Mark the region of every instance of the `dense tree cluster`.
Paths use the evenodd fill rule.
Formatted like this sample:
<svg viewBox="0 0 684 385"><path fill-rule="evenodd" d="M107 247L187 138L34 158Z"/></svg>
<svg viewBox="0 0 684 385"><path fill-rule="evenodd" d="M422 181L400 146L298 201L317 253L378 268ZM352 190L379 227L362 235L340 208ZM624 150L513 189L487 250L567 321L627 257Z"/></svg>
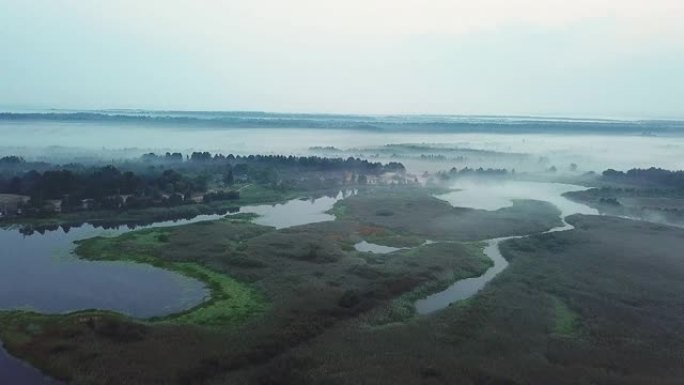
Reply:
<svg viewBox="0 0 684 385"><path fill-rule="evenodd" d="M0 177L0 193L25 195L30 197L26 210L41 209L48 200L60 200L60 210L67 211L94 208L116 209L127 208L139 208L157 205L178 205L189 199L193 193L205 191L206 185L201 178L185 176L173 170L165 170L159 173L137 174L131 171L123 171L113 166L97 167L84 172L65 169L48 170L41 173L34 170L6 179Z"/></svg>
<svg viewBox="0 0 684 385"><path fill-rule="evenodd" d="M172 206L199 201L207 202L239 199L240 193L231 189L235 183L253 183L281 190L297 187L306 189L330 187L352 181L367 181L366 175L378 175L389 172L404 173L404 165L392 162L385 165L356 158L332 158L267 155L238 156L197 152L187 155L167 152L161 155L149 153L134 161L128 160L106 165L86 165L74 163L60 166L26 162L21 158L14 156L0 157L0 193L23 195L30 197L24 208L24 212L44 210L49 203L54 207L54 201L59 201L59 209L63 211L87 210L96 208L113 209L141 208L155 206Z"/></svg>
<svg viewBox="0 0 684 385"><path fill-rule="evenodd" d="M631 183L636 183L641 184L646 183L671 188L680 189L684 189L684 171L673 171L652 167L648 169L631 169L625 172L612 169L608 169L602 173L604 178L613 181L621 181Z"/></svg>
<svg viewBox="0 0 684 385"><path fill-rule="evenodd" d="M0 165L14 165L23 163L26 161L22 158L17 156L6 156L4 157L0 157Z"/></svg>
<svg viewBox="0 0 684 385"><path fill-rule="evenodd" d="M438 172L437 175L440 179L444 179L444 180L453 178L469 176L505 176L511 174L515 174L515 170L513 169L510 171L504 168L500 169L490 168L473 168L465 167L461 169L454 167L447 172L443 171Z"/></svg>
<svg viewBox="0 0 684 385"><path fill-rule="evenodd" d="M226 155L218 153L213 155L208 152L192 152L187 159L191 162L238 163L251 163L271 165L281 167L303 167L310 170L331 171L337 170L358 171L364 171L369 173L398 172L405 171L403 164L396 162L391 162L384 164L353 157L343 158L333 158L313 156L304 157L279 155L249 155L245 156L232 154ZM165 155L158 155L151 153L143 155L142 159L146 161L162 162L182 160L182 154L178 153L171 154L167 152Z"/></svg>

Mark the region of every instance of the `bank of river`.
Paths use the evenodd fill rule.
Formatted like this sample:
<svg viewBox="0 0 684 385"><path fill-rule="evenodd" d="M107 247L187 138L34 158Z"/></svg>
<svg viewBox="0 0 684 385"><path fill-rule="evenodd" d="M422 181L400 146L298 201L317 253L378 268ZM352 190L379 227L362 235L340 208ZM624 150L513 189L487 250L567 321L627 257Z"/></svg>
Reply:
<svg viewBox="0 0 684 385"><path fill-rule="evenodd" d="M0 229L0 311L23 309L55 314L87 309L111 310L138 318L146 318L178 313L198 305L207 299L210 293L202 282L173 272L147 265L126 262L88 261L80 259L74 255L74 242L96 236L117 236L132 230L126 226L106 230L87 224L65 230L61 229L28 235L23 234L18 228ZM335 217L326 213L337 201L356 192L350 191L331 197L323 197L315 199L295 199L281 204L249 206L242 207L241 212L254 213L261 215L254 222L264 225L279 228L331 220ZM27 364L9 355L5 350L0 348L0 384L24 384L29 385L58 384ZM138 229L174 226L219 219L224 215L201 215L188 220L158 222Z"/></svg>
<svg viewBox="0 0 684 385"><path fill-rule="evenodd" d="M557 183L512 181L501 183L462 183L451 186L455 191L437 197L447 201L456 207L466 207L478 209L495 210L512 205L514 199L532 199L550 202L556 206L561 212L562 225L551 229L544 233L570 230L574 227L565 221L566 216L575 214L598 215L597 210L582 204L571 201L561 195L566 192L585 190L586 188L581 186ZM487 240L484 252L492 261L493 265L481 276L459 280L443 290L416 301L415 308L418 314L429 314L443 309L456 302L470 298L481 290L489 282L507 267L508 263L501 253L499 247L500 243L510 239L523 237L528 235L504 237Z"/></svg>

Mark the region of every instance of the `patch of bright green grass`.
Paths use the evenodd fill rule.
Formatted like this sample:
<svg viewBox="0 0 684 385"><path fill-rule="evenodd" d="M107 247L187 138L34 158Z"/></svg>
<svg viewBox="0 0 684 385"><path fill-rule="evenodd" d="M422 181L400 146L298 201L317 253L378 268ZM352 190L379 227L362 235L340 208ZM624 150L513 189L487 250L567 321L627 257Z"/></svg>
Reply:
<svg viewBox="0 0 684 385"><path fill-rule="evenodd" d="M340 200L335 203L331 209L325 212L334 216L338 219L341 219L345 218L347 209L345 205L343 200Z"/></svg>
<svg viewBox="0 0 684 385"><path fill-rule="evenodd" d="M561 300L557 297L553 296L551 298L555 318L554 319L553 332L558 335L566 337L576 337L578 334L578 322L579 318L578 314L573 311Z"/></svg>
<svg viewBox="0 0 684 385"><path fill-rule="evenodd" d="M194 263L173 263L173 270L202 281L208 285L211 291L211 299L185 312L151 320L169 321L175 323L208 326L225 326L238 324L253 315L261 313L267 305L263 297L247 286L223 274L218 273Z"/></svg>
<svg viewBox="0 0 684 385"><path fill-rule="evenodd" d="M225 326L234 325L243 321L252 315L260 313L265 309L266 303L263 297L253 289L226 275L214 271L194 262L169 262L154 256L155 251L166 243L170 233L170 229L155 229L128 233L114 238L97 237L79 242L76 252L85 259L98 260L127 261L147 264L175 272L202 281L211 291L210 299L187 311L167 316L153 318L149 320L206 326Z"/></svg>

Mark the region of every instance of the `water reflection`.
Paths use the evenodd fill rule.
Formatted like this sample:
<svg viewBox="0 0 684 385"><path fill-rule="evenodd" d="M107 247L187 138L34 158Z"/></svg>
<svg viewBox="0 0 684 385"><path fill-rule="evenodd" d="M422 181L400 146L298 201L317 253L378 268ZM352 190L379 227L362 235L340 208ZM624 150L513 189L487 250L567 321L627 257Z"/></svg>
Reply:
<svg viewBox="0 0 684 385"><path fill-rule="evenodd" d="M0 346L0 384L43 385L63 385L63 383L50 378L46 376L36 369L26 363L11 356Z"/></svg>
<svg viewBox="0 0 684 385"><path fill-rule="evenodd" d="M200 215L187 219L162 221L141 226L139 222L125 225L103 224L84 224L72 226L49 226L0 229L0 310L28 309L46 313L62 313L85 309L106 309L142 318L180 312L198 304L208 297L209 292L201 282L175 273L147 265L122 262L87 261L76 258L73 253L74 241L97 236L116 236L137 228L167 227L223 218L223 214ZM279 228L325 221L334 220L334 216L326 213L339 200L356 193L354 189L332 196L309 199L295 199L282 204L249 206L243 207L241 211L261 215L254 222ZM0 384L58 384L53 380L47 378L38 371L0 349Z"/></svg>
<svg viewBox="0 0 684 385"><path fill-rule="evenodd" d="M240 208L240 212L245 213L253 213L259 215L253 222L265 226L272 226L278 229L301 225L335 220L335 216L328 213L336 202L356 193L356 190L348 190L346 191L341 191L336 195L305 199L295 199L282 203L270 205L261 205L247 206Z"/></svg>
<svg viewBox="0 0 684 385"><path fill-rule="evenodd" d="M475 180L460 180L450 187L455 191L435 196L438 198L447 201L453 206L489 210L495 210L511 206L514 200L520 200L524 199L544 201L551 203L559 209L562 217L574 214L597 215L598 211L585 205L571 201L562 196L565 192L586 190L586 187L575 185L559 183L520 181L515 180L499 181Z"/></svg>
<svg viewBox="0 0 684 385"><path fill-rule="evenodd" d="M381 245L370 243L366 241L362 241L355 244L354 247L357 251L364 252L368 252L378 254L385 254L404 249L406 248L393 247Z"/></svg>
<svg viewBox="0 0 684 385"><path fill-rule="evenodd" d="M570 230L574 228L565 221L565 217L575 214L598 215L595 209L569 200L562 196L564 192L585 190L585 187L573 185L556 183L509 181L503 183L492 183L460 182L452 187L460 190L438 196L436 197L449 201L453 206L495 210L512 205L512 199L535 199L549 202L555 205L561 212L562 225L551 229L544 233ZM415 308L418 314L429 314L445 308L454 303L471 297L481 290L490 281L507 267L508 263L501 254L499 246L501 242L510 239L524 237L522 236L512 236L492 239L488 240L483 252L492 260L493 264L482 276L463 279L456 282L446 289L416 301Z"/></svg>

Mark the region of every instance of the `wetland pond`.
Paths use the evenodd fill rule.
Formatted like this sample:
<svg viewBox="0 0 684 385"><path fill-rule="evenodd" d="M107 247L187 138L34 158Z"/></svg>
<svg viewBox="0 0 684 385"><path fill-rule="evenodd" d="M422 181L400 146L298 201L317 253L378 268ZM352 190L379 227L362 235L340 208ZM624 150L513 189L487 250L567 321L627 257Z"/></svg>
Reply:
<svg viewBox="0 0 684 385"><path fill-rule="evenodd" d="M364 240L355 244L354 247L357 251L364 252L368 252L378 254L386 254L400 250L406 249L407 248L394 247L381 245L368 242Z"/></svg>
<svg viewBox="0 0 684 385"><path fill-rule="evenodd" d="M209 292L201 282L169 271L142 264L123 262L88 261L79 259L73 254L74 241L99 235L114 236L130 230L123 226L114 230L99 229L87 224L66 231L62 229L26 235L16 228L0 229L0 310L14 310L21 309L49 313L63 313L86 309L106 309L142 318L175 313L199 304L207 298ZM46 377L38 370L9 355L4 349L0 348L0 384L61 384L59 382ZM188 220L162 222L152 225L156 227L176 225L221 217L207 215Z"/></svg>
<svg viewBox="0 0 684 385"><path fill-rule="evenodd" d="M74 241L100 235L115 236L131 230L127 226L106 230L86 224L78 227L25 235L16 228L0 229L0 310L28 309L46 313L63 313L86 309L101 309L110 310L141 318L171 314L193 307L208 298L209 291L201 282L169 271L142 264L123 262L84 261L73 255ZM585 187L553 183L511 181L503 183L461 183L453 186L454 191L437 196L455 206L491 210L510 206L515 199L533 199L551 202L559 208L562 218L575 213L597 214L595 210L562 197L561 193L585 189ZM337 195L312 199L295 199L280 204L245 206L239 212L259 214L254 223L281 228L333 220L334 216L328 213L336 202L357 192L348 190ZM485 253L495 264L481 276L457 281L445 290L431 295L415 303L418 314L429 314L475 294L506 267L507 263L500 253L498 245L502 241L513 237L486 240ZM0 346L0 383L59 384L25 363L11 356ZM166 227L222 218L224 215L202 215L188 220L166 221L138 228ZM381 254L390 253L401 249L362 241L355 245L356 250ZM564 222L563 226L548 231L566 230L572 228Z"/></svg>
<svg viewBox="0 0 684 385"><path fill-rule="evenodd" d="M0 311L24 309L45 313L64 313L87 309L111 310L138 318L146 318L171 314L183 311L199 304L208 298L209 291L202 282L176 273L144 264L110 261L88 261L77 258L74 254L75 241L96 236L116 236L132 230L125 226L107 230L86 224L65 231L61 229L27 235L21 232L19 228L0 229ZM248 206L241 207L240 212L255 213L261 215L254 221L259 224L281 228L323 221L334 220L334 216L326 213L338 201L356 192L341 192L335 197L322 197L315 199L294 199L281 204ZM10 355L0 347L0 383L43 384L59 383L46 377L37 370ZM174 226L223 218L218 215L201 215L191 219L159 222L136 229Z"/></svg>
<svg viewBox="0 0 684 385"><path fill-rule="evenodd" d="M317 198L308 198L294 199L283 203L245 206L240 209L239 213L251 213L260 215L252 221L260 225L268 226L272 226L278 229L295 226L335 220L335 215L328 213L336 202L357 193L356 189L355 190L340 191L336 196L325 196Z"/></svg>

